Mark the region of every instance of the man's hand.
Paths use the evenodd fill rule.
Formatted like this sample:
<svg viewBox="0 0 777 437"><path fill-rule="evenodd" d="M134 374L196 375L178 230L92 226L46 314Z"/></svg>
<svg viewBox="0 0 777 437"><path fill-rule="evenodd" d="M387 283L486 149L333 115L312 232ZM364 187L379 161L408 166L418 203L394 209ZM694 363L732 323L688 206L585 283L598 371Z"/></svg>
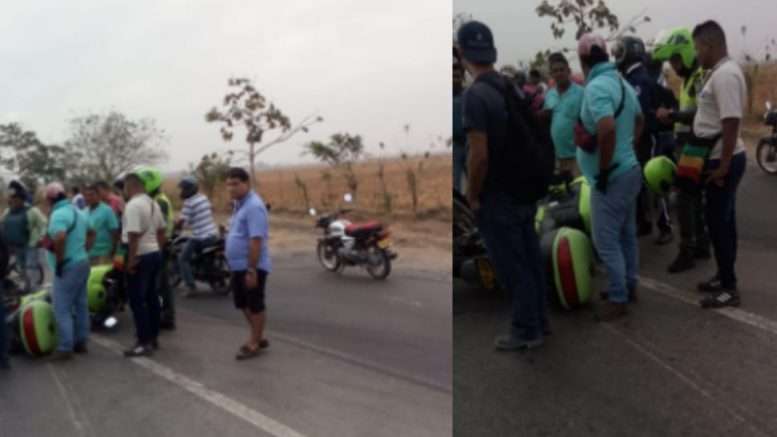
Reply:
<svg viewBox="0 0 777 437"><path fill-rule="evenodd" d="M258 284L258 280L256 271L251 269L246 272L245 279L245 285L248 290L257 288Z"/></svg>
<svg viewBox="0 0 777 437"><path fill-rule="evenodd" d="M672 119L673 111L669 109L662 107L661 107L657 110L656 114L656 118L662 123L667 125L672 123Z"/></svg>
<svg viewBox="0 0 777 437"><path fill-rule="evenodd" d="M616 164L607 169L600 170L599 175L595 179L596 183L594 184L596 189L603 194L606 194L608 186L609 178L611 172L617 168L619 164Z"/></svg>
<svg viewBox="0 0 777 437"><path fill-rule="evenodd" d="M706 183L709 184L713 184L719 187L723 187L725 183L725 179L728 173L729 169L729 164L721 162L720 166L708 175Z"/></svg>

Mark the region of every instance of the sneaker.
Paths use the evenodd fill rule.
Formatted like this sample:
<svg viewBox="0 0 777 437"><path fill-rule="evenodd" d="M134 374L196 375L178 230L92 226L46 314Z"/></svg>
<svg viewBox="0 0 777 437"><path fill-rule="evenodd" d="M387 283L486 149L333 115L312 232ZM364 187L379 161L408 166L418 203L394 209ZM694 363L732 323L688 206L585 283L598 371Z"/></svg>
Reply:
<svg viewBox="0 0 777 437"><path fill-rule="evenodd" d="M721 308L729 306L738 307L741 302L737 291L732 289L726 290L724 289L716 294L707 296L700 300L700 305L702 309L717 308Z"/></svg>
<svg viewBox="0 0 777 437"><path fill-rule="evenodd" d="M55 351L52 355L50 360L54 362L62 362L70 360L73 358L73 352L69 351Z"/></svg>
<svg viewBox="0 0 777 437"><path fill-rule="evenodd" d="M495 343L495 348L500 351L518 351L534 349L543 345L544 341L542 337L531 340L525 340L513 337L512 335L505 335L496 338Z"/></svg>
<svg viewBox="0 0 777 437"><path fill-rule="evenodd" d="M723 291L723 287L718 275L717 275L712 278L706 281L697 284L697 291L705 293L715 293Z"/></svg>
<svg viewBox="0 0 777 437"><path fill-rule="evenodd" d="M124 352L124 357L135 357L148 356L152 355L153 351L151 346L149 345L136 344L134 347Z"/></svg>
<svg viewBox="0 0 777 437"><path fill-rule="evenodd" d="M74 352L77 354L88 354L88 351L87 344L84 342L80 343L77 343L74 348Z"/></svg>
<svg viewBox="0 0 777 437"><path fill-rule="evenodd" d="M670 274L679 273L693 269L695 265L694 257L688 253L684 251L680 251L680 252L673 262L669 266L667 270Z"/></svg>

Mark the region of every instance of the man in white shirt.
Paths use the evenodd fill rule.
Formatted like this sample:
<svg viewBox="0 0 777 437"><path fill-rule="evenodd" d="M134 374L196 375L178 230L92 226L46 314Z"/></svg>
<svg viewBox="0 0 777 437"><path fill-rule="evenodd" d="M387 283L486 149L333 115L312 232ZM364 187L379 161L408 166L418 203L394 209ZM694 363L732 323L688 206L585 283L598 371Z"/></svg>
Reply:
<svg viewBox="0 0 777 437"><path fill-rule="evenodd" d="M123 354L127 357L148 356L158 347L157 339L159 335L161 310L159 297L155 283L162 263L161 249L165 243L165 220L159 205L146 194L144 175L142 171L128 173L124 180L125 195L130 200L126 205L122 218L122 243L126 245L127 289L136 329L137 343Z"/></svg>
<svg viewBox="0 0 777 437"><path fill-rule="evenodd" d="M694 119L693 130L700 143L707 142L712 149L705 167L707 178L705 190L705 213L717 264L717 273L713 278L698 285L698 290L710 294L700 301L702 308L716 308L728 306L738 306L740 302L734 268L737 244L736 217L736 190L745 172L746 155L743 141L740 134L741 122L747 98L747 86L741 69L728 55L725 34L720 25L713 21L707 21L694 28L693 36L700 66L709 72L703 87L697 98L697 112Z"/></svg>

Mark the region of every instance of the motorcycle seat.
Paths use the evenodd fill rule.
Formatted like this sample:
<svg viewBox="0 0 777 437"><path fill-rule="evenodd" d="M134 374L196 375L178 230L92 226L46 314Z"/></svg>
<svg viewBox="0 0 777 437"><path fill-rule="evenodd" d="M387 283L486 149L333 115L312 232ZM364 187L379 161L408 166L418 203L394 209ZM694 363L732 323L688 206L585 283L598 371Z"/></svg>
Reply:
<svg viewBox="0 0 777 437"><path fill-rule="evenodd" d="M362 237L367 235L371 233L379 231L383 229L383 224L377 221L370 221L364 223L352 224L348 225L345 230L346 234L353 237Z"/></svg>

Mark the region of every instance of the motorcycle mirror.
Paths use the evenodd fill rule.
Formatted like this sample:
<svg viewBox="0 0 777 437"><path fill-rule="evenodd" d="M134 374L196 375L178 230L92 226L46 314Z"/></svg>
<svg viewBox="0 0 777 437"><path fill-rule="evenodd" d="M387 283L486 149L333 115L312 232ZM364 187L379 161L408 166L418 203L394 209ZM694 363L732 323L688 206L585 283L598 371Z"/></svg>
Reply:
<svg viewBox="0 0 777 437"><path fill-rule="evenodd" d="M111 329L115 327L118 323L117 319L112 316L108 316L103 323L103 326L107 329Z"/></svg>
<svg viewBox="0 0 777 437"><path fill-rule="evenodd" d="M317 214L316 210L314 208L310 208L309 210L309 214L312 216L316 216Z"/></svg>
<svg viewBox="0 0 777 437"><path fill-rule="evenodd" d="M353 196L350 194L352 193L346 193L344 196L344 201L347 203L351 203L353 200Z"/></svg>

